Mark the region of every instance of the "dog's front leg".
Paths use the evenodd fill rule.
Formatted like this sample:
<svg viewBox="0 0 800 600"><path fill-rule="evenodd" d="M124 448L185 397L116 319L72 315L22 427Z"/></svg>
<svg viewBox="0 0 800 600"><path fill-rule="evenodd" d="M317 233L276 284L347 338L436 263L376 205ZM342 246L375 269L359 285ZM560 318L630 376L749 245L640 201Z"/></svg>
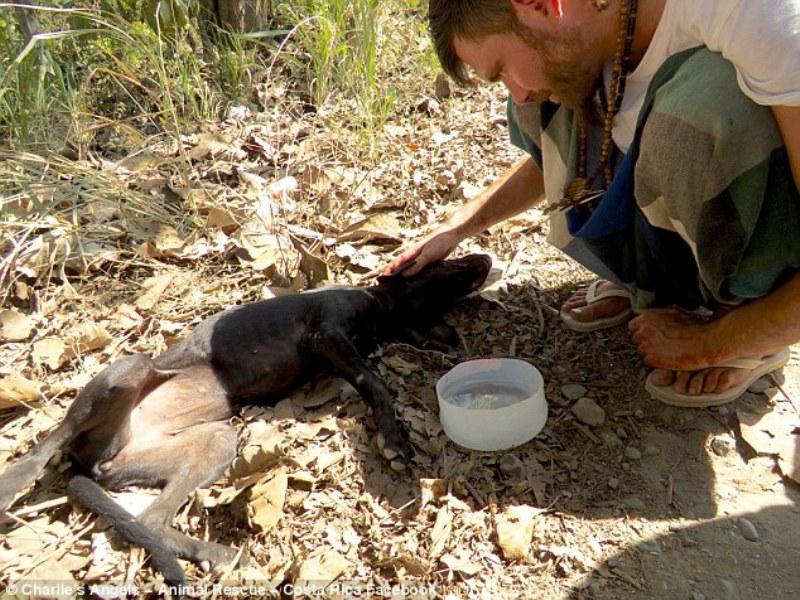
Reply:
<svg viewBox="0 0 800 600"><path fill-rule="evenodd" d="M407 467L413 454L405 428L397 418L393 405L393 396L382 380L369 369L356 348L343 332L335 329L325 329L314 334L311 344L311 350L330 364L338 374L351 383L366 401L372 405L379 433L377 441L379 448L394 470L402 470Z"/></svg>

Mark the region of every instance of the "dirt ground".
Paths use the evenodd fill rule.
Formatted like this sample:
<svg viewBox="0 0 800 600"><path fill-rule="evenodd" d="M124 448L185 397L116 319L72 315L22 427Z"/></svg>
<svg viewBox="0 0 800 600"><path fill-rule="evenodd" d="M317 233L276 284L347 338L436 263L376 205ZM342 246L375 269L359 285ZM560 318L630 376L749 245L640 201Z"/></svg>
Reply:
<svg viewBox="0 0 800 600"><path fill-rule="evenodd" d="M800 355L796 349L783 377L725 407L705 410L676 409L659 404L644 392L646 371L623 327L589 335L566 330L556 314L561 301L592 276L546 244L547 220L535 210L464 244L460 250L492 253L500 278L481 294L463 301L448 317L463 339L461 352L451 355L389 343L369 359L397 395L398 411L410 429L417 456L411 473L395 474L375 455L375 427L363 402L344 385L319 383L271 407L247 407L237 421L242 456L213 488L199 492L178 515L177 526L191 535L240 547L251 560L250 568L211 575L185 562L192 581L261 582L287 593L286 583L335 581L354 586L422 586L438 598L620 598L709 599L795 598L800 592L800 491L768 449L775 430L754 426L766 438L759 454L744 438L740 420L754 414L796 423L800 394ZM93 211L88 223L119 234L105 251L136 249L136 259L85 252L92 266L46 277L33 266L19 277L5 308L25 316L32 326L25 338L0 344L6 398L11 377L25 377L37 390L0 412L0 462L9 462L52 429L80 387L114 357L134 352L160 352L204 316L235 304L330 281L352 284L498 174L518 156L506 143L502 92L482 89L434 102L429 91L375 141L383 158L367 169L326 136L325 128L305 114L277 129L268 114L227 121L183 141L195 171L189 191L177 185L179 152L160 146L121 167L113 161L86 167L119 180L127 190L189 207L208 221L199 230L138 219L117 206ZM13 586L25 581L133 584L145 590L160 583L142 550L126 547L106 525L63 497L69 459L64 456L16 501L0 531L0 585ZM504 453L469 452L452 444L440 429L434 389L437 379L462 359L508 355L531 361L545 376L550 413L546 429L533 441ZM575 383L606 412L603 425L589 426L575 419L564 386ZM502 547L498 528L511 519L524 539L521 555ZM119 497L134 512L154 496L144 490L129 490Z"/></svg>

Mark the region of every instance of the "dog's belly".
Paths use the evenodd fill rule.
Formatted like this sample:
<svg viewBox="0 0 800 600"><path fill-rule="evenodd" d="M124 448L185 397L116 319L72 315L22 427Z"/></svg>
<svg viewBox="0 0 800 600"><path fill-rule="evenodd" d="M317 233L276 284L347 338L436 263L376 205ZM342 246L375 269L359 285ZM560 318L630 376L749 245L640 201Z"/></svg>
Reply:
<svg viewBox="0 0 800 600"><path fill-rule="evenodd" d="M225 390L211 367L204 365L197 365L183 369L181 373L166 381L146 395L138 405L132 410L130 418L130 437L146 437L174 434L198 424L225 420L231 417L233 413Z"/></svg>

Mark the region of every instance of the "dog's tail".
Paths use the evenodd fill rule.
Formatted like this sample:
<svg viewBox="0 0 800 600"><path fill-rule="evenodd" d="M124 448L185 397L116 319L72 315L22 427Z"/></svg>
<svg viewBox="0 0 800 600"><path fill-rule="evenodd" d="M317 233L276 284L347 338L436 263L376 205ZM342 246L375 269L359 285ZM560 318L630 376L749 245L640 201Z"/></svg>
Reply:
<svg viewBox="0 0 800 600"><path fill-rule="evenodd" d="M153 531L141 523L132 515L108 496L100 485L91 479L81 475L73 476L67 486L68 493L79 503L98 515L107 518L120 533L125 540L132 544L145 548L150 554L153 567L164 575L166 584L177 587L186 585L186 577L174 554Z"/></svg>

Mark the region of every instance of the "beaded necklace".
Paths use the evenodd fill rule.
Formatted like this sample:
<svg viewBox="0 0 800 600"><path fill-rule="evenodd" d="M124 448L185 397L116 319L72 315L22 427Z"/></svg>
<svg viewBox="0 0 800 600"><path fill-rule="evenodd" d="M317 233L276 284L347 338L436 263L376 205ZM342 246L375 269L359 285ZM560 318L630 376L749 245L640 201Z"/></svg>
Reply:
<svg viewBox="0 0 800 600"><path fill-rule="evenodd" d="M585 114L578 110L578 165L576 178L567 186L566 195L562 200L549 206L546 212L583 205L592 210L592 203L602 197L604 190L591 190L593 183L602 172L606 189L610 186L613 176L613 165L611 159L614 148L612 141L613 119L619 110L625 90L627 76L629 72L631 52L637 12L638 0L620 0L619 21L615 53L612 64L608 98L603 123L603 134L599 162L591 174L587 178L587 149L588 131ZM608 7L608 0L592 0L597 10L603 10Z"/></svg>

